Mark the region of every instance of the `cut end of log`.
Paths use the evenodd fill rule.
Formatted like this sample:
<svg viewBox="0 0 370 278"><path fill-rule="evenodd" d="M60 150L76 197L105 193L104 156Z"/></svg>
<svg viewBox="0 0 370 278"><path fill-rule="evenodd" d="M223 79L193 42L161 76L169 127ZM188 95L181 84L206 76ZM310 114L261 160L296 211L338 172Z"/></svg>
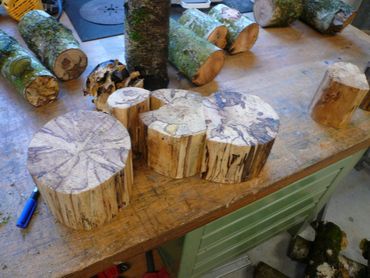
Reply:
<svg viewBox="0 0 370 278"><path fill-rule="evenodd" d="M274 7L273 0L258 0L256 1L255 1L253 9L254 17L256 21L260 26L264 27L269 26L274 15Z"/></svg>
<svg viewBox="0 0 370 278"><path fill-rule="evenodd" d="M225 48L227 43L227 39L226 39L228 31L226 27L224 26L218 26L220 27L216 27L212 33L208 36L208 41L214 44L218 47L222 49L224 49Z"/></svg>
<svg viewBox="0 0 370 278"><path fill-rule="evenodd" d="M205 62L199 69L197 73L193 76L192 81L195 84L200 86L208 83L212 81L218 74L221 70L224 64L225 56L223 51L222 50L218 50L210 54L210 55Z"/></svg>
<svg viewBox="0 0 370 278"><path fill-rule="evenodd" d="M332 80L341 84L355 88L361 90L369 90L369 85L367 81L366 76L357 66L351 63L342 62L337 62L328 67L328 72L329 76Z"/></svg>
<svg viewBox="0 0 370 278"><path fill-rule="evenodd" d="M229 50L231 54L235 54L247 51L251 49L254 45L257 40L259 32L259 25L256 23L252 23L243 30L239 35L231 46Z"/></svg>
<svg viewBox="0 0 370 278"><path fill-rule="evenodd" d="M187 106L191 107L198 104L197 103L202 103L203 97L198 93L186 90L178 89L162 89L151 92L151 110L156 110L165 105L169 105L174 106L178 105L183 106Z"/></svg>
<svg viewBox="0 0 370 278"><path fill-rule="evenodd" d="M56 118L47 123L40 131L35 134L29 146L27 166L33 179L53 214L60 222L72 228L79 229L91 229L109 221L117 214L119 209L127 205L133 181L131 157L131 145L128 131L116 120L107 114L90 111L74 111Z"/></svg>
<svg viewBox="0 0 370 278"><path fill-rule="evenodd" d="M132 87L128 87L126 88L122 88L117 90L112 94L109 97L107 101L108 105L110 109L127 109L136 105L143 102L148 100L151 92L145 89Z"/></svg>
<svg viewBox="0 0 370 278"><path fill-rule="evenodd" d="M59 86L57 81L54 77L50 76L38 76L26 87L25 92L25 97L29 103L36 107L38 107L54 101L55 101L58 95L59 91Z"/></svg>
<svg viewBox="0 0 370 278"><path fill-rule="evenodd" d="M54 66L53 71L58 78L65 81L76 79L84 72L87 66L87 57L85 53L79 49L68 49L63 52L56 58Z"/></svg>

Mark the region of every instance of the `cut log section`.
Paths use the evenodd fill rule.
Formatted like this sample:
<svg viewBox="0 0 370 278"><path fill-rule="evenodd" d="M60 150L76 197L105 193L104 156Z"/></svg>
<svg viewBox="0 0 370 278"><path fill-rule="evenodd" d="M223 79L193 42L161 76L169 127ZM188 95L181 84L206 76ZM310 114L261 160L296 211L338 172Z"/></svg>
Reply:
<svg viewBox="0 0 370 278"><path fill-rule="evenodd" d="M255 19L257 23L263 27L282 27L287 26L300 17L303 9L302 2L301 0L286 0L282 1L276 0L256 0L253 9Z"/></svg>
<svg viewBox="0 0 370 278"><path fill-rule="evenodd" d="M129 71L139 71L144 80L144 87L149 90L153 90L167 87L169 80L167 72L168 50L168 37L169 23L170 1L163 0L154 2L150 0L128 0L125 21L125 57Z"/></svg>
<svg viewBox="0 0 370 278"><path fill-rule="evenodd" d="M144 82L140 77L140 73L137 71L129 73L125 65L117 60L108 60L97 65L94 69L89 75L86 80L84 91L84 95L90 95L94 97L93 101L98 111L109 112L109 109L107 105L107 100L110 95L117 90L121 88L128 87L134 87L143 88Z"/></svg>
<svg viewBox="0 0 370 278"><path fill-rule="evenodd" d="M222 24L217 20L202 12L197 9L187 9L179 19L178 22L186 27L191 30L199 36L207 40L223 50L226 46L227 41L226 39L228 30L227 30L226 26Z"/></svg>
<svg viewBox="0 0 370 278"><path fill-rule="evenodd" d="M150 110L156 110L165 105L172 106L187 106L191 107L195 104L203 102L203 97L198 93L186 90L178 89L161 89L152 92L150 102L151 106Z"/></svg>
<svg viewBox="0 0 370 278"><path fill-rule="evenodd" d="M230 54L235 54L246 51L252 48L256 41L258 37L259 32L259 28L258 24L252 21L245 16L244 16L237 10L231 8L223 4L218 4L209 11L209 15L225 25L228 29L227 42L227 48Z"/></svg>
<svg viewBox="0 0 370 278"><path fill-rule="evenodd" d="M213 182L230 183L236 183L246 181L257 176L262 169L268 157L278 132L279 124L279 118L273 108L256 96L234 92L218 92L203 100L203 105L204 115L207 127L207 134L202 167L202 177Z"/></svg>
<svg viewBox="0 0 370 278"><path fill-rule="evenodd" d="M110 111L113 116L117 119L128 129L131 139L132 148L133 152L136 157L140 157L145 154L146 146L144 130L144 126L142 122L139 117L139 114L150 110L150 91L144 89L138 88L130 87L128 88L123 88L116 91L110 95L107 101L108 106Z"/></svg>
<svg viewBox="0 0 370 278"><path fill-rule="evenodd" d="M111 116L103 113L90 111L75 111L56 118L47 123L41 130L34 135L28 150L28 168L36 184L48 206L57 220L69 227L76 229L91 229L107 222L117 215L120 208L128 205L133 179L130 137L125 127Z"/></svg>
<svg viewBox="0 0 370 278"><path fill-rule="evenodd" d="M352 6L340 0L303 0L303 10L300 19L318 31L324 34L333 34L337 33L341 31L348 25L352 22L356 15L355 11L353 10Z"/></svg>
<svg viewBox="0 0 370 278"><path fill-rule="evenodd" d="M170 23L170 31L169 35L170 39L169 46L169 61L176 66L177 69L192 81L195 85L203 85L213 80L220 71L224 63L224 54L222 50L194 33L171 18Z"/></svg>
<svg viewBox="0 0 370 278"><path fill-rule="evenodd" d="M23 97L32 105L38 107L56 100L59 90L57 79L32 55L24 48L12 37L0 30L0 71L3 77L8 80Z"/></svg>
<svg viewBox="0 0 370 278"><path fill-rule="evenodd" d="M185 100L183 103L178 97L174 97L175 101L171 101L169 97L175 90L168 90L167 93L161 89L162 95L165 95L170 101L168 105L163 106L157 110L141 114L141 118L146 128L148 155L147 160L150 167L160 174L173 178L183 178L195 175L200 173L205 136L205 123L202 111L202 104L199 100L199 95L189 91Z"/></svg>
<svg viewBox="0 0 370 278"><path fill-rule="evenodd" d="M33 10L23 16L18 25L19 32L30 49L36 54L43 64L53 72L56 76L58 78L65 81L75 79L79 77L83 73L87 66L87 56L80 48L78 41L74 37L71 30L68 29L47 13L40 10Z"/></svg>
<svg viewBox="0 0 370 278"><path fill-rule="evenodd" d="M324 125L339 128L345 127L350 121L353 113L358 107L369 90L369 86L367 82L365 74L356 66L350 63L339 62L334 64L329 67L312 101L310 108L311 117L316 121Z"/></svg>

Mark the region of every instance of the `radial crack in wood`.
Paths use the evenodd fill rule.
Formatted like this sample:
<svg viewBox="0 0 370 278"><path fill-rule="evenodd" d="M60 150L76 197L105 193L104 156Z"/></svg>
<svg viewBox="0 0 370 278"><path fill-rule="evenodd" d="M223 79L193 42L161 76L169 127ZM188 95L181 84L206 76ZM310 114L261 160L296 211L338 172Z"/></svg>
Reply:
<svg viewBox="0 0 370 278"><path fill-rule="evenodd" d="M56 79L32 54L18 43L15 39L4 32L5 31L0 30L0 71L2 76L11 83L18 92L32 105L38 107L56 100L59 92L59 86Z"/></svg>
<svg viewBox="0 0 370 278"><path fill-rule="evenodd" d="M71 30L68 29L47 13L40 10L33 10L23 16L18 25L19 32L30 49L35 53L45 66L49 68L58 78L65 81L75 79L79 77L83 73L87 66L87 56L80 48L79 42L74 37Z"/></svg>
<svg viewBox="0 0 370 278"><path fill-rule="evenodd" d="M257 23L263 27L282 27L287 26L294 21L299 18L302 13L303 6L301 0L256 0L253 7L254 17Z"/></svg>
<svg viewBox="0 0 370 278"><path fill-rule="evenodd" d="M369 85L367 82L365 74L355 65L349 63L339 62L329 66L319 87L311 103L310 108L311 117L317 122L324 125L338 128L342 128L347 126L351 120L353 113L357 109L369 90Z"/></svg>
<svg viewBox="0 0 370 278"><path fill-rule="evenodd" d="M203 38L200 37L190 30L172 19L170 21L170 30L169 35L170 39L169 46L169 60L178 70L192 81L195 85L203 85L213 80L221 70L224 63L224 55L223 51Z"/></svg>
<svg viewBox="0 0 370 278"><path fill-rule="evenodd" d="M146 146L144 130L144 125L140 119L139 114L150 110L150 91L139 88L130 87L126 88L123 88L116 91L110 95L107 101L108 106L111 114L123 124L127 128L131 138L132 149L135 156L138 158L145 155Z"/></svg>
<svg viewBox="0 0 370 278"><path fill-rule="evenodd" d="M203 104L203 109L207 127L207 133L202 166L202 177L215 182L228 183L236 183L246 181L257 176L263 168L271 150L279 128L279 117L271 106L256 96L235 92L218 92L204 99Z"/></svg>
<svg viewBox="0 0 370 278"><path fill-rule="evenodd" d="M252 48L256 41L258 37L259 32L259 28L258 24L252 21L237 10L231 8L223 4L218 4L209 11L209 15L225 25L228 29L227 40L227 49L231 54L235 54L246 51Z"/></svg>
<svg viewBox="0 0 370 278"><path fill-rule="evenodd" d="M207 40L222 49L226 47L227 40L226 39L228 30L227 30L226 26L221 23L217 20L210 16L202 12L197 9L187 9L182 15L179 19L178 22L186 27L195 33L199 36Z"/></svg>
<svg viewBox="0 0 370 278"><path fill-rule="evenodd" d="M51 211L57 220L69 227L76 229L91 229L110 221L118 212L120 208L128 205L133 181L130 138L126 128L115 119L109 115L102 113L90 111L74 111L56 118L47 123L40 131L35 134L29 146L28 153L28 168L34 181Z"/></svg>
<svg viewBox="0 0 370 278"><path fill-rule="evenodd" d="M185 95L185 91L167 89L153 92L156 97L162 97L161 102L168 102L157 110L141 114L141 118L146 128L148 155L147 160L149 166L159 173L174 178L182 178L192 176L200 173L205 135L205 122L203 116L201 100L199 102L199 95L192 92L188 91L182 102L181 96L177 96L177 92Z"/></svg>

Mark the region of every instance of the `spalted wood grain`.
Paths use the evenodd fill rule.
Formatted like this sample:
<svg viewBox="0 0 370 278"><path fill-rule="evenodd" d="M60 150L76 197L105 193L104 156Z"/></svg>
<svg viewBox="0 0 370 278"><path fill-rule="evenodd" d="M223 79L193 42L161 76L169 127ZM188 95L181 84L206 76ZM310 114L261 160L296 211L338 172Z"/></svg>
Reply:
<svg viewBox="0 0 370 278"><path fill-rule="evenodd" d="M180 89L161 89L151 92L150 102L151 110L156 110L165 105L175 106L177 105L188 106L192 106L196 103L202 103L203 97L198 93L191 91Z"/></svg>
<svg viewBox="0 0 370 278"><path fill-rule="evenodd" d="M227 41L226 39L228 31L225 25L224 25L217 20L206 14L197 9L187 9L182 15L179 19L178 22L191 30L199 36L209 41L214 44L221 49L225 48Z"/></svg>
<svg viewBox="0 0 370 278"><path fill-rule="evenodd" d="M321 124L337 128L342 128L347 126L351 120L353 113L359 106L369 90L369 86L367 82L365 74L361 72L357 66L350 63L339 62L329 66L329 67L313 99L310 107L311 117L316 121Z"/></svg>
<svg viewBox="0 0 370 278"><path fill-rule="evenodd" d="M199 100L199 95L189 91L173 90L172 89L155 91L153 97L161 100L156 103L165 102L167 103L156 110L141 114L141 119L146 127L146 131L148 154L147 160L149 166L159 173L172 178L182 178L192 176L200 173L205 134L205 122L203 117L202 104ZM177 92L184 97L177 96Z"/></svg>
<svg viewBox="0 0 370 278"><path fill-rule="evenodd" d="M48 122L40 131L35 134L29 146L28 153L28 168L36 184L54 216L62 223L74 229L92 229L107 222L117 215L120 208L128 205L133 180L131 158L131 149L130 140L127 130L116 120L110 116L103 113L87 111L76 111L67 113Z"/></svg>
<svg viewBox="0 0 370 278"><path fill-rule="evenodd" d="M111 114L123 124L127 128L130 135L132 147L133 152L135 156L139 157L143 155L146 149L145 137L144 130L144 126L142 122L139 117L139 114L145 112L149 111L150 107L150 91L139 88L129 87L127 88L123 88L116 91L110 95L107 101L108 106Z"/></svg>
<svg viewBox="0 0 370 278"><path fill-rule="evenodd" d="M230 183L234 183L246 181L258 175L262 169L269 155L277 134L279 126L279 117L271 106L256 96L234 92L227 92L218 92L205 99L203 103L204 116L207 124L207 134L202 166L202 177L215 182Z"/></svg>
<svg viewBox="0 0 370 278"><path fill-rule="evenodd" d="M117 60L108 60L104 62L99 63L90 73L86 79L85 86L83 90L85 95L89 95L93 96L93 101L98 111L108 112L110 110L107 106L107 100L110 95L117 90L121 88L128 87L134 87L143 88L144 82L140 76L140 72L136 71L130 73L127 69L125 65L116 59Z"/></svg>
<svg viewBox="0 0 370 278"><path fill-rule="evenodd" d="M227 39L227 49L231 54L235 54L246 51L252 48L256 41L258 37L259 32L259 28L258 24L252 21L237 10L229 7L223 4L218 4L209 11L209 15L224 24L225 24L228 30Z"/></svg>
<svg viewBox="0 0 370 278"><path fill-rule="evenodd" d="M253 7L254 17L257 23L263 27L280 27L287 26L300 17L303 9L302 1L300 0L264 0L256 0Z"/></svg>
<svg viewBox="0 0 370 278"><path fill-rule="evenodd" d="M345 129L333 129L322 127L311 120L307 109L329 63L342 59L357 64L362 70L370 59L369 47L370 37L350 25L338 36L323 36L302 22L296 21L289 28L269 29L260 29L258 45L253 51L227 57L224 68L214 81L195 90L207 96L218 90L243 90L260 97L270 103L279 114L281 121L279 133L267 162L259 177L248 182L230 185L213 183L196 176L189 178L177 180L158 174L143 163L135 165L135 180L130 205L121 211L113 221L91 231L76 231L56 222L42 197L39 201L37 213L33 217L28 230L23 233L14 225L34 184L26 168L27 147L34 133L48 121L57 116L76 109L94 110L95 106L81 94L81 87L78 81L63 83L61 87L61 99L36 110L23 100L4 79L0 76L0 128L2 132L0 139L0 212L10 216L9 223L0 226L0 271L4 277L23 277L27 272L27 277L90 277L118 261L123 261L178 237L249 204L370 145L370 118L368 112L358 109L354 114L351 125ZM97 64L113 57L123 59L122 35L81 44L89 57L89 71ZM13 21L5 16L0 18L1 28L20 41L19 34ZM171 78L170 87L190 88L191 84L184 79L179 80L176 69L168 67ZM69 18L63 14L61 21L69 27ZM83 75L84 80L88 74L87 70Z"/></svg>

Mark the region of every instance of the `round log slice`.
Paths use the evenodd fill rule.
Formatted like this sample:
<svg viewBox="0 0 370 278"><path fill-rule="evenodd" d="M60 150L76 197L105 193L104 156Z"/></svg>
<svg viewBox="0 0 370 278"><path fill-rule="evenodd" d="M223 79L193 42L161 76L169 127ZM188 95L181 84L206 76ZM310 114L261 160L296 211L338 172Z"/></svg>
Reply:
<svg viewBox="0 0 370 278"><path fill-rule="evenodd" d="M203 108L207 129L205 148L202 166L202 177L215 182L228 183L234 183L246 181L257 176L262 169L267 159L277 134L279 126L279 117L272 107L256 96L235 92L218 92L204 99L203 104Z"/></svg>
<svg viewBox="0 0 370 278"><path fill-rule="evenodd" d="M130 192L133 181L131 155L131 147L129 135L124 126L111 116L103 113L88 111L74 111L56 118L47 123L40 131L35 134L29 146L28 153L28 168L35 182L52 213L60 222L71 228L88 230L101 225L112 219L118 212L120 208L128 205Z"/></svg>
<svg viewBox="0 0 370 278"><path fill-rule="evenodd" d="M150 101L151 105L151 110L156 110L165 105L169 105L174 106L178 105L185 106L192 106L202 102L203 98L199 93L181 89L160 89L152 92Z"/></svg>

